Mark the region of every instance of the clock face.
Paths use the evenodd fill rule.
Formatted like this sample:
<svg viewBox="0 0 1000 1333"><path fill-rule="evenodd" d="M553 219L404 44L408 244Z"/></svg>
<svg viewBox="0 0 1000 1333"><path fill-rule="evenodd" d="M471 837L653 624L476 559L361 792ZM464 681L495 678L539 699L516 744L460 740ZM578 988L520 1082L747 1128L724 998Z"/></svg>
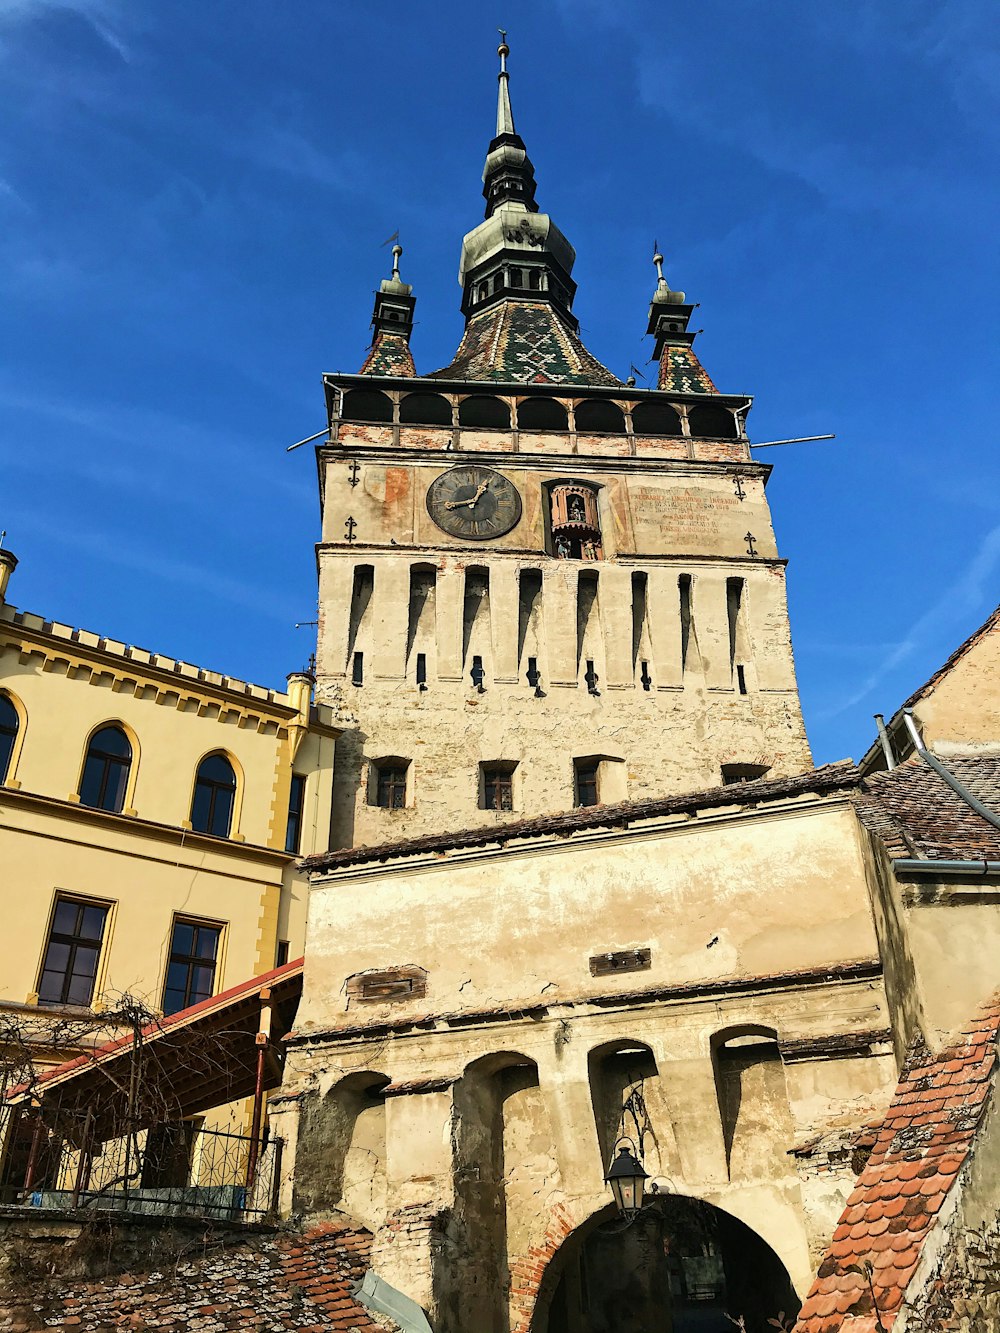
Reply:
<svg viewBox="0 0 1000 1333"><path fill-rule="evenodd" d="M450 535L467 540L486 540L504 535L514 527L521 517L522 505L518 491L508 479L495 470L477 465L459 465L436 478L429 487L427 497L428 512L437 525Z"/></svg>

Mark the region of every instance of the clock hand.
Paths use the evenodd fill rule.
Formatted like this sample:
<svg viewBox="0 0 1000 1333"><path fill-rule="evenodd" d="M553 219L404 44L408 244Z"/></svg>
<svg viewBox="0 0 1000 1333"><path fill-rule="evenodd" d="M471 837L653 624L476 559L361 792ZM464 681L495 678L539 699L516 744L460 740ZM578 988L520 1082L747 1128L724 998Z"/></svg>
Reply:
<svg viewBox="0 0 1000 1333"><path fill-rule="evenodd" d="M489 486L489 478L481 483L474 496L467 500L456 502L446 502L444 507L448 510L454 510L463 507L473 508Z"/></svg>

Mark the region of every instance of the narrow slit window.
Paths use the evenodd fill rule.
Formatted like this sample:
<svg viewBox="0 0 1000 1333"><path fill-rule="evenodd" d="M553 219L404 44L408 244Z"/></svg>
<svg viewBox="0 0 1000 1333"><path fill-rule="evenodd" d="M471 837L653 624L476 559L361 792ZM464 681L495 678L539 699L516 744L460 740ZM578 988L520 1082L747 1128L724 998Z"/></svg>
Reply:
<svg viewBox="0 0 1000 1333"><path fill-rule="evenodd" d="M644 659L641 663L640 682L643 690L649 692L652 687L652 679L649 670L649 663Z"/></svg>
<svg viewBox="0 0 1000 1333"><path fill-rule="evenodd" d="M363 686L364 674L363 652L358 651L353 654L352 663L352 685L358 687Z"/></svg>
<svg viewBox="0 0 1000 1333"><path fill-rule="evenodd" d="M687 574L681 574L678 580L681 633L681 665L682 673L686 670L687 666L692 623L692 615L691 576Z"/></svg>
<svg viewBox="0 0 1000 1333"><path fill-rule="evenodd" d="M284 966L289 960L289 955L290 941L278 939L276 948L275 961L275 967Z"/></svg>
<svg viewBox="0 0 1000 1333"><path fill-rule="evenodd" d="M285 851L291 853L298 853L300 849L303 816L304 810L306 777L300 774L292 774L291 782L288 815L286 827L286 834Z"/></svg>
<svg viewBox="0 0 1000 1333"><path fill-rule="evenodd" d="M540 684L541 678L541 674L538 668L536 657L529 657L528 662L526 676L527 681L530 687L537 690Z"/></svg>
<svg viewBox="0 0 1000 1333"><path fill-rule="evenodd" d="M426 653L418 653L416 659L416 682L419 688L423 690L427 688L427 676Z"/></svg>
<svg viewBox="0 0 1000 1333"><path fill-rule="evenodd" d="M473 655L472 664L470 675L473 685L477 691L481 693L485 692L484 679L485 681L485 671L483 665L483 658L479 655Z"/></svg>
<svg viewBox="0 0 1000 1333"><path fill-rule="evenodd" d="M598 687L599 677L596 672L594 659L587 659L584 678L588 691L592 695L599 695Z"/></svg>
<svg viewBox="0 0 1000 1333"><path fill-rule="evenodd" d="M738 691L740 695L747 695L748 692L746 683L745 668L743 664L737 664L736 668Z"/></svg>

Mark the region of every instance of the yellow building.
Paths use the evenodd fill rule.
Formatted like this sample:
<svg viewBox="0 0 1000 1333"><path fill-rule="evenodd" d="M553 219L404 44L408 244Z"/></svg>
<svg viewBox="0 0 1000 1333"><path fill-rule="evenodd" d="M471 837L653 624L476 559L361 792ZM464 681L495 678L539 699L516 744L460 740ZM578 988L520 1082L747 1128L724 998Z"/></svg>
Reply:
<svg viewBox="0 0 1000 1333"><path fill-rule="evenodd" d="M0 1022L33 1026L42 1063L67 1053L44 1042L57 1017L74 1019L81 1033L127 993L155 1012L172 1013L303 953L307 889L295 859L328 848L334 747L337 734L328 708L312 704L310 674L291 674L286 693L256 686L15 609L5 597L17 560L0 549L0 865L5 927L0 942Z"/></svg>

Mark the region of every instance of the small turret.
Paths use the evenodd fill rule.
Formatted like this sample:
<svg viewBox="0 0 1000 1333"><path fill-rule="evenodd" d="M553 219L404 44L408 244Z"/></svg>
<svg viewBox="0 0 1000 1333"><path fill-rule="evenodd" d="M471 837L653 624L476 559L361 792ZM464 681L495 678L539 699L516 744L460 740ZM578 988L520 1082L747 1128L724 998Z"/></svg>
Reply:
<svg viewBox="0 0 1000 1333"><path fill-rule="evenodd" d="M0 605L4 602L7 588L11 577L18 564L18 559L12 552L4 547L2 543L7 533L0 533Z"/></svg>
<svg viewBox="0 0 1000 1333"><path fill-rule="evenodd" d="M383 279L376 294L372 322L374 333L372 345L360 373L382 375L415 376L416 372L409 346L409 340L412 332L415 303L411 285L401 282L399 262L403 252L402 246L397 241L392 250L393 262L391 278Z"/></svg>
<svg viewBox="0 0 1000 1333"><path fill-rule="evenodd" d="M657 283L650 306L647 334L655 339L654 355L659 362L658 389L680 392L700 392L713 393L717 391L693 350L693 343L698 331L689 332L688 325L695 306L686 302L685 292L671 290L663 273L663 256L654 240L653 262L657 272Z"/></svg>

